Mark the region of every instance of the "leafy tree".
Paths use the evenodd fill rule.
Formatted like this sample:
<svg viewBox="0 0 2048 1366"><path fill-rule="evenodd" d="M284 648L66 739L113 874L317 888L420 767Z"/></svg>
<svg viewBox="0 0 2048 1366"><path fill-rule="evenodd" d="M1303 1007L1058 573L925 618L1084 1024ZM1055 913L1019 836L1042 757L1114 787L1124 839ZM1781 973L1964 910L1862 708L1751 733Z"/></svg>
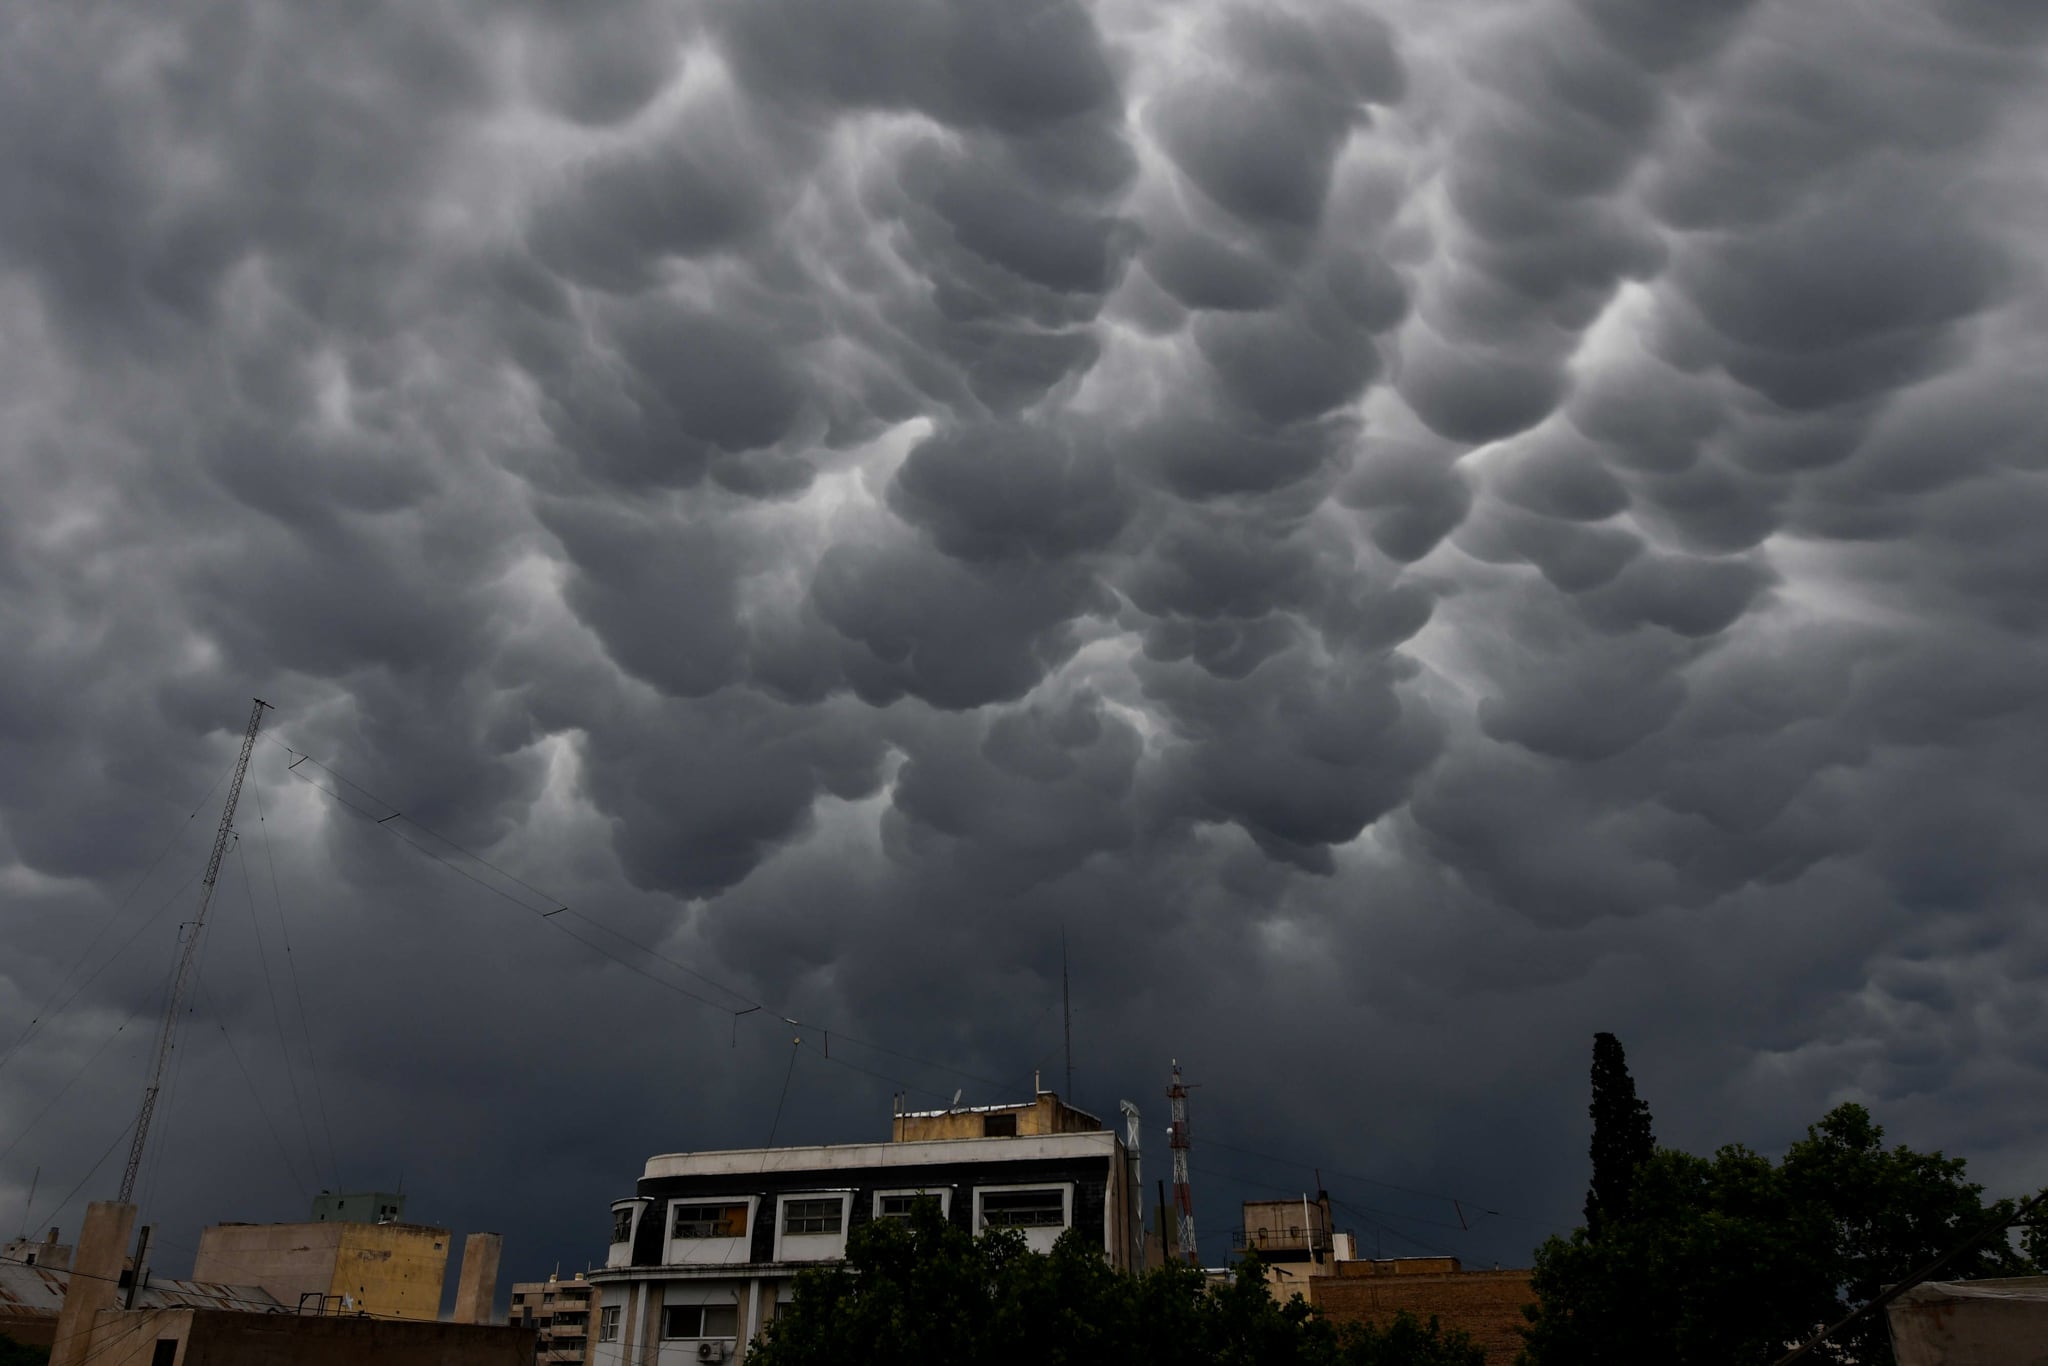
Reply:
<svg viewBox="0 0 2048 1366"><path fill-rule="evenodd" d="M1859 1105L1832 1110L1778 1165L1741 1147L1726 1147L1708 1159L1665 1148L1636 1169L1625 1214L1607 1219L1597 1239L1584 1227L1537 1250L1526 1361L1533 1366L1586 1366L1653 1361L1678 1366L1765 1362L1959 1242L2010 1205L1983 1205L1981 1187L1965 1181L1963 1160L1881 1146L1882 1132ZM1815 1354L1819 1360L1882 1366L1893 1361L1882 1316L1867 1321ZM2023 1273L2029 1264L2005 1239L1994 1239L1944 1273L1961 1277Z"/></svg>
<svg viewBox="0 0 2048 1366"><path fill-rule="evenodd" d="M1637 1097L1621 1043L1613 1033L1602 1032L1595 1035L1591 1077L1592 1098L1589 1110L1594 1125L1591 1143L1592 1178L1585 1205L1587 1236L1598 1239L1606 1219L1625 1215L1636 1171L1653 1156L1655 1142L1648 1105Z"/></svg>
<svg viewBox="0 0 2048 1366"><path fill-rule="evenodd" d="M1335 1327L1296 1297L1284 1306L1273 1303L1258 1261L1247 1257L1226 1284L1211 1288L1200 1272L1175 1264L1139 1276L1113 1272L1089 1237L1070 1230L1046 1256L1030 1252L1015 1230L993 1230L977 1238L941 1218L935 1202L922 1201L907 1220L875 1220L850 1232L846 1260L799 1275L792 1300L765 1328L749 1359L759 1366L819 1366L866 1359L938 1357L992 1366L1116 1362L1139 1366L1482 1366L1483 1354L1463 1335L1404 1317L1383 1329Z"/></svg>
<svg viewBox="0 0 2048 1366"><path fill-rule="evenodd" d="M1339 1329L1339 1339L1343 1346L1342 1366L1485 1366L1485 1352L1463 1331L1443 1329L1434 1315L1425 1322L1402 1310L1385 1328L1347 1325Z"/></svg>
<svg viewBox="0 0 2048 1366"><path fill-rule="evenodd" d="M1848 1103L1829 1113L1788 1151L1780 1173L1790 1199L1827 1232L1829 1243L1823 1265L1831 1294L1818 1317L1832 1322L1911 1274L1996 1219L2011 1219L2016 1203L2008 1199L1985 1205L1982 1185L1966 1180L1964 1159L1882 1145L1883 1131L1863 1107ZM1941 1272L1945 1280L2030 1274L2035 1265L2005 1237L1991 1237ZM1889 1335L1883 1316L1875 1316L1847 1330L1839 1339L1837 1360L1889 1364Z"/></svg>

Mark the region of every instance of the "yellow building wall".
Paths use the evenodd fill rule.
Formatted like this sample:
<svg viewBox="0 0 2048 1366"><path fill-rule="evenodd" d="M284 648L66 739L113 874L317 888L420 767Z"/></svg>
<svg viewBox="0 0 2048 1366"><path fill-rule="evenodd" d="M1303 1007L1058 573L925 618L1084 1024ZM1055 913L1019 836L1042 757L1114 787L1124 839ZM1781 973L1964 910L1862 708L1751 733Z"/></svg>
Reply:
<svg viewBox="0 0 2048 1366"><path fill-rule="evenodd" d="M449 1236L445 1230L425 1226L397 1224L346 1224L338 1248L328 1293L352 1295L359 1308L370 1315L432 1320L438 1317L447 1267Z"/></svg>
<svg viewBox="0 0 2048 1366"><path fill-rule="evenodd" d="M954 1111L931 1114L908 1114L897 1117L893 1137L898 1141L912 1142L979 1138L985 1136L985 1120L990 1113L1016 1116L1016 1136L1026 1136L1101 1131L1099 1120L1064 1104L1054 1093L1040 1093L1034 1103L987 1111Z"/></svg>

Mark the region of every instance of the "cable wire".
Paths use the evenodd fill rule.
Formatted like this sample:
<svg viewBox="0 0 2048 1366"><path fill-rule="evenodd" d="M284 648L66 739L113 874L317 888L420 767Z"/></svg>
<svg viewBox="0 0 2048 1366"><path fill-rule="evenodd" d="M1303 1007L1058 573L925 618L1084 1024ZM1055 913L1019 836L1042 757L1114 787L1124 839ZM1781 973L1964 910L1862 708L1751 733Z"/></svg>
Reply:
<svg viewBox="0 0 2048 1366"><path fill-rule="evenodd" d="M200 997L206 1001L217 1028L227 1046L230 1055L249 1087L252 1099L275 1143L292 1185L302 1198L310 1198L311 1187L300 1175L290 1156L277 1126L268 1113L252 1075L235 1047L225 1023L225 1013L207 991L202 974L195 973L194 983Z"/></svg>
<svg viewBox="0 0 2048 1366"><path fill-rule="evenodd" d="M296 1001L300 1030L305 1047L309 1080L327 1149L328 1165L337 1190L344 1189L333 1143L332 1129L324 1101L316 1055L311 1038L304 997L296 967L276 866L273 846L267 829L267 814L261 796L261 783L252 786L251 795L257 809L272 886L289 981Z"/></svg>
<svg viewBox="0 0 2048 1366"><path fill-rule="evenodd" d="M407 814L401 807L271 734L260 737L295 757L287 771L349 810L444 866L532 915L609 960L696 1002L736 1017L758 1010L794 1026L836 1036L840 1042L1003 1090L1012 1083L882 1045L812 1021L801 1021L773 1010L760 1001L594 919ZM713 999L654 974L561 923L571 918L627 945L639 953L686 974L738 1003L738 1007ZM401 821L540 900L537 905L485 879L395 828ZM319 768L372 804L368 807L298 771L307 763ZM862 1069L835 1056L829 1060L923 1094L944 1097L947 1092Z"/></svg>
<svg viewBox="0 0 2048 1366"><path fill-rule="evenodd" d="M0 1161L4 1161L38 1124L51 1113L64 1096L131 1024L141 1017L141 1011L131 1013L78 1068L35 1117L19 1131L5 1149L0 1149Z"/></svg>
<svg viewBox="0 0 2048 1366"><path fill-rule="evenodd" d="M246 897L259 961L284 1064L288 1084L312 1171L317 1172L320 1165L318 1151L314 1145L305 1107L299 1088L265 947L246 853L237 834L234 843L234 852L243 874ZM309 1195L311 1186L298 1178L295 1164L289 1164L293 1172L293 1184ZM261 1110L261 1100L257 1093L253 1079L244 1067L244 1074ZM227 1032L222 1014L216 1009L216 1022L225 1038ZM237 1066L241 1066L241 1058L236 1053Z"/></svg>

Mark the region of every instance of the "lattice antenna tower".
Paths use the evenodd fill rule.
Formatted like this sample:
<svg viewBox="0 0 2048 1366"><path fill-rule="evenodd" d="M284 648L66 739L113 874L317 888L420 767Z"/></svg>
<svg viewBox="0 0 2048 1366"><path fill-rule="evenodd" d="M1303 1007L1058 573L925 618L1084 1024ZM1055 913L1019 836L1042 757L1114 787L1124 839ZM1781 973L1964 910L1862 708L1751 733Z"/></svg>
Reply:
<svg viewBox="0 0 2048 1366"><path fill-rule="evenodd" d="M136 1123L118 1197L120 1203L130 1204L167 1063L174 1049L178 1022L192 978L205 919L232 830L232 823L263 714L270 706L261 699L254 699L203 881L197 913L183 946L161 1023L153 1063Z"/></svg>
<svg viewBox="0 0 2048 1366"><path fill-rule="evenodd" d="M1193 1218L1189 1160L1191 1140L1187 1114L1188 1089L1184 1083L1178 1061L1173 1059L1170 1086L1167 1093L1170 1104L1169 1144L1172 1152L1173 1174L1173 1193L1178 1225L1177 1249L1180 1256L1192 1266L1201 1266Z"/></svg>

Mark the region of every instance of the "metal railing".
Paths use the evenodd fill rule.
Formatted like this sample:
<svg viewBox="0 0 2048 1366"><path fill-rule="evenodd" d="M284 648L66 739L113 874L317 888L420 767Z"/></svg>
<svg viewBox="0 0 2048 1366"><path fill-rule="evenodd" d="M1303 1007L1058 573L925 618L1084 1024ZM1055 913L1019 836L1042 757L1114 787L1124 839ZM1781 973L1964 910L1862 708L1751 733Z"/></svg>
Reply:
<svg viewBox="0 0 2048 1366"><path fill-rule="evenodd" d="M1305 1229L1296 1226L1278 1229L1260 1228L1232 1232L1233 1249L1272 1252L1330 1253L1333 1249L1332 1230L1319 1227Z"/></svg>

